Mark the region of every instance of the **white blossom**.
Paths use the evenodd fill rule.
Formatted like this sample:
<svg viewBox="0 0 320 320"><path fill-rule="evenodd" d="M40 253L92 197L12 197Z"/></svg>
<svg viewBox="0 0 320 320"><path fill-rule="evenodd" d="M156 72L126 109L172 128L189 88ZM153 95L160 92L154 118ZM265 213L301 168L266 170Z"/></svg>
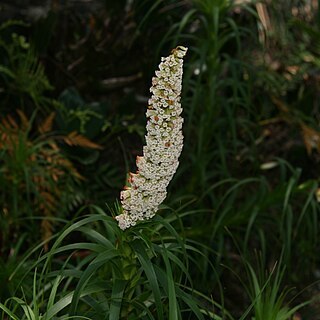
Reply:
<svg viewBox="0 0 320 320"><path fill-rule="evenodd" d="M181 153L183 146L183 138L182 129L183 119L181 116L182 110L180 102L180 98L182 86L183 62L183 58L186 54L187 48L180 46L173 50L170 56L161 58L161 62L157 71L152 79L152 87L149 89L152 95L148 102L148 108L146 112L146 116L148 120L146 128L147 132L146 138L146 144L143 148L143 156L137 156L136 163L138 169L136 173L129 173L128 184L120 194L123 213L115 217L122 231L134 225L139 221L151 218L156 214L159 206L164 200L167 194L166 189L176 170L179 164L178 159Z"/></svg>

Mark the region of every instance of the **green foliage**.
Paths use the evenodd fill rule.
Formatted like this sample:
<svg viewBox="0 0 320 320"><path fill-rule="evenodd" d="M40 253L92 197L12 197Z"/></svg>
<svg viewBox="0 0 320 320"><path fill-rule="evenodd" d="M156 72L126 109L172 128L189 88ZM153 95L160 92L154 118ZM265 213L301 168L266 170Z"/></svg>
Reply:
<svg viewBox="0 0 320 320"><path fill-rule="evenodd" d="M270 275L261 273L263 269L263 263L258 267L258 271L262 274L257 275L252 266L248 262L247 264L248 276L250 280L249 294L251 297L252 303L247 312L240 319L245 319L252 307L254 315L253 320L283 320L290 319L296 312L298 310L309 303L309 302L302 303L292 308L290 308L286 305L284 300L291 290L285 289L281 290L281 282L284 276L285 268L280 266L274 265L269 274Z"/></svg>
<svg viewBox="0 0 320 320"><path fill-rule="evenodd" d="M26 104L31 103L37 108L42 108L48 106L50 103L50 99L44 97L44 93L52 88L45 73L43 65L39 62L38 58L31 47L29 43L24 36L11 31L10 35L10 27L16 23L0 25L0 48L1 52L0 69L0 85L2 88L1 97L2 101L7 101L0 108L5 111L13 105L17 104L21 109L25 109ZM5 35L4 33L9 33L9 35Z"/></svg>
<svg viewBox="0 0 320 320"><path fill-rule="evenodd" d="M38 260L37 264L41 264L43 268L39 276L35 273L33 288L33 298L30 304L18 297L10 298L0 307L13 319L54 319L58 318L109 319L182 319L192 314L197 319L205 319L208 314L200 296L192 288L192 281L188 269L190 263L187 253L192 252L201 255L200 250L181 237L171 223L159 217L153 221L149 221L125 232L120 230L113 219L98 208L92 208L98 214L93 214L69 225L62 231L52 246L50 251ZM85 241L70 244L68 239L75 234ZM55 272L54 267L60 267ZM22 310L15 307L17 304Z"/></svg>
<svg viewBox="0 0 320 320"><path fill-rule="evenodd" d="M0 118L0 133L1 139L0 146L2 151L0 155L1 168L0 172L2 212L4 216L1 220L1 252L4 253L10 250L10 243L18 234L26 231L30 232L38 223L32 218L42 219L41 226L41 232L44 239L50 238L52 231L52 221L66 215L68 202L72 200L71 194L76 194L76 186L81 180L81 176L71 162L63 156L57 144L57 138L49 134L52 128L53 114L43 120L43 124L37 128L37 135L32 135L33 120L27 118L22 111L18 109L19 121L10 116ZM40 238L40 234L33 236L31 232L26 242L29 243ZM59 207L60 216L56 214Z"/></svg>

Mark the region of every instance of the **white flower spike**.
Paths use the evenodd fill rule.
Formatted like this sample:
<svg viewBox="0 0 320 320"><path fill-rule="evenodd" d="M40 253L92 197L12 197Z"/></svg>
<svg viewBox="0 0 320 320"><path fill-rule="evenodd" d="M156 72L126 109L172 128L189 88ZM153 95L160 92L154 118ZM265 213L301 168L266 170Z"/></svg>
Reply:
<svg viewBox="0 0 320 320"><path fill-rule="evenodd" d="M166 189L176 170L179 164L178 159L181 153L183 145L183 139L182 130L183 118L180 116L182 111L180 100L182 85L183 63L183 58L186 54L187 48L180 46L173 49L171 55L162 59L158 70L152 80L152 86L150 90L152 94L146 114L148 120L147 125L146 146L143 147L143 156L136 159L136 163L138 170L136 173L129 173L129 186L126 186L120 195L123 213L115 217L119 224L119 227L123 230L135 225L139 221L151 218L156 214L158 207L164 200L167 194Z"/></svg>

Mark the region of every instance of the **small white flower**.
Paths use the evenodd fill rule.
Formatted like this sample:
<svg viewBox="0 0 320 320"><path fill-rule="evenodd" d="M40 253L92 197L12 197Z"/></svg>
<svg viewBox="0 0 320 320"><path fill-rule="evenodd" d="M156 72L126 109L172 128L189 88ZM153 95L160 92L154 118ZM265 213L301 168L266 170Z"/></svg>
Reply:
<svg viewBox="0 0 320 320"><path fill-rule="evenodd" d="M130 173L128 181L129 183L120 194L123 213L115 217L122 231L134 225L139 221L151 218L156 214L159 206L164 200L167 194L166 189L176 170L179 164L178 159L181 153L183 145L183 141L182 128L183 120L180 116L182 110L180 102L180 98L182 86L183 62L183 58L186 54L187 48L180 46L173 50L170 56L161 58L161 62L157 71L152 79L152 86L150 89L152 96L148 102L148 109L146 113L148 120L146 128L147 132L146 139L146 146L143 147L143 156L136 159L136 164L138 169L137 173Z"/></svg>

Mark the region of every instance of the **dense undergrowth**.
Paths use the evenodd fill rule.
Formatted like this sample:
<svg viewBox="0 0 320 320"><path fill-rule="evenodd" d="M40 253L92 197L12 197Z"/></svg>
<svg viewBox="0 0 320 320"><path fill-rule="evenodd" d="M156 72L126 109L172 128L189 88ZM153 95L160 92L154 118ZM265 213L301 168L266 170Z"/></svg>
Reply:
<svg viewBox="0 0 320 320"><path fill-rule="evenodd" d="M161 0L45 2L45 3L15 1L1 3L0 50L0 297L1 319L234 319L277 320L320 319L319 272L319 228L320 116L319 109L320 25L318 1L294 1ZM118 197L129 170L135 171L134 158L141 153L145 132L145 114L152 75L162 56L166 56L178 44L189 48L184 68L182 104L183 108L185 141L179 168L169 188L169 193L157 216L124 232L120 230L114 218L119 211Z"/></svg>

